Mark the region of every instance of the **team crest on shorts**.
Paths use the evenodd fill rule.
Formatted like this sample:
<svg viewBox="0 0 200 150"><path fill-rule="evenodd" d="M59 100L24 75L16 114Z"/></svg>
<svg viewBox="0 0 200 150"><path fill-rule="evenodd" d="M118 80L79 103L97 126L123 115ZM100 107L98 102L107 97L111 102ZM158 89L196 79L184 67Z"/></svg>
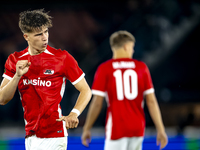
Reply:
<svg viewBox="0 0 200 150"><path fill-rule="evenodd" d="M54 74L54 70L50 69L46 69L45 71L44 69L44 74L50 75Z"/></svg>

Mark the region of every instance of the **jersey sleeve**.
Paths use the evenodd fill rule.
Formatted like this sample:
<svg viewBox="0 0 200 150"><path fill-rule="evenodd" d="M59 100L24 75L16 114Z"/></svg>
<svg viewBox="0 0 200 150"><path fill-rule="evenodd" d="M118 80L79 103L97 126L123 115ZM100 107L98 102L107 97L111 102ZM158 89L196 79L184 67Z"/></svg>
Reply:
<svg viewBox="0 0 200 150"><path fill-rule="evenodd" d="M151 77L150 72L146 64L144 64L144 85L145 83L144 88L144 95L146 95L154 92L154 89Z"/></svg>
<svg viewBox="0 0 200 150"><path fill-rule="evenodd" d="M65 75L70 82L74 85L79 82L83 77L84 79L85 74L80 67L79 67L77 62L72 55L71 55L66 51L63 52L66 54L66 55L64 63L64 71Z"/></svg>
<svg viewBox="0 0 200 150"><path fill-rule="evenodd" d="M11 80L15 74L16 72L16 62L13 54L11 54L8 58L5 64L5 71L3 75L3 77L9 79L7 80Z"/></svg>
<svg viewBox="0 0 200 150"><path fill-rule="evenodd" d="M96 74L95 72L94 80L92 86L92 94L94 95L103 96L103 97L105 96L106 86L106 71L104 67L102 66L104 65L100 65L97 69Z"/></svg>

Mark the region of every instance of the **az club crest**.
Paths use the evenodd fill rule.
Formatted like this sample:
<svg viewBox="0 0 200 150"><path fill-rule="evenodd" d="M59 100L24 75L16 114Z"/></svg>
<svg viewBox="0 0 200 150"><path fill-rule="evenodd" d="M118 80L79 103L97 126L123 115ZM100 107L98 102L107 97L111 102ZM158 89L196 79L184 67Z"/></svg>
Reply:
<svg viewBox="0 0 200 150"><path fill-rule="evenodd" d="M54 74L54 70L50 69L46 69L44 72L44 74L50 75Z"/></svg>

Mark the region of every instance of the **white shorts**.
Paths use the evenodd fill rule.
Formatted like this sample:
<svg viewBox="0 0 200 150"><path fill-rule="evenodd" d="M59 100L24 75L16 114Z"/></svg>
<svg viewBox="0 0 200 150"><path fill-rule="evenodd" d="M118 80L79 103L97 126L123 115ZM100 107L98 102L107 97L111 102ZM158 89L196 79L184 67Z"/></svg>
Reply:
<svg viewBox="0 0 200 150"><path fill-rule="evenodd" d="M129 138L127 137L123 137L125 138L121 138L117 140L105 140L105 143L104 150L142 150L142 147L143 137L133 137Z"/></svg>
<svg viewBox="0 0 200 150"><path fill-rule="evenodd" d="M26 150L66 150L67 148L67 137L50 138L39 138L34 135L25 139L25 144Z"/></svg>

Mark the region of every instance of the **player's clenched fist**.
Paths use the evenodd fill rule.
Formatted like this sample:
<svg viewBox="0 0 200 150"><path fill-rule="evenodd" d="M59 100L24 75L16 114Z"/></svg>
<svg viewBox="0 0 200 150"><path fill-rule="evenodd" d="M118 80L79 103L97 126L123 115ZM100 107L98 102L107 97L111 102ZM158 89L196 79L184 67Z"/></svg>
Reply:
<svg viewBox="0 0 200 150"><path fill-rule="evenodd" d="M29 67L31 64L31 63L27 61L29 60L19 60L16 65L16 73L18 77L20 77L26 73L28 72Z"/></svg>

